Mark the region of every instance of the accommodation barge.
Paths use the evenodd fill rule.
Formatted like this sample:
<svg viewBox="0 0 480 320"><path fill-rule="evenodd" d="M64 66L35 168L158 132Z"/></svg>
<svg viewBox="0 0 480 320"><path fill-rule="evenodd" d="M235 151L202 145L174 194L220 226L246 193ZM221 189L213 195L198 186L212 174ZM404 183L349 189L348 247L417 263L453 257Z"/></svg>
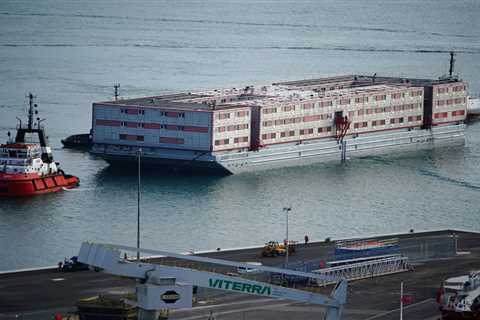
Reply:
<svg viewBox="0 0 480 320"><path fill-rule="evenodd" d="M467 100L467 85L464 81L451 77L438 80L352 75L275 83L266 85L181 93L93 103L92 122L92 152L111 163L134 163L141 148L143 164L184 169L210 170L222 173L233 173L322 162L378 154L390 153L464 143L464 136Z"/></svg>

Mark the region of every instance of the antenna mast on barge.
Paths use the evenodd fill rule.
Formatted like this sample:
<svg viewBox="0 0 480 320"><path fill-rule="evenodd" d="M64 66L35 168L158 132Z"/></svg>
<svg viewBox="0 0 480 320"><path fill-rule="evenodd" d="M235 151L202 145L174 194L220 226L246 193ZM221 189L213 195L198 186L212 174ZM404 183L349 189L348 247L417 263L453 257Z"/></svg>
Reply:
<svg viewBox="0 0 480 320"><path fill-rule="evenodd" d="M454 51L451 51L450 54L450 61L449 74L449 78L451 79L453 75L454 69L455 60L454 58L455 54Z"/></svg>

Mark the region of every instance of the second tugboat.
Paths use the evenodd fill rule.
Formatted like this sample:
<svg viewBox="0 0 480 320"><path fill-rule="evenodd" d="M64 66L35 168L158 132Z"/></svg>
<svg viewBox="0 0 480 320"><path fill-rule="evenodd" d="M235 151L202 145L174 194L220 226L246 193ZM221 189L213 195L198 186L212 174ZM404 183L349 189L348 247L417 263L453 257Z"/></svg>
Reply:
<svg viewBox="0 0 480 320"><path fill-rule="evenodd" d="M29 97L28 125L23 127L21 120L18 126L15 141L10 141L5 144L0 145L0 197L7 197L30 196L34 195L60 191L64 188L68 189L77 187L79 184L79 178L75 176L65 174L59 167L59 163L54 161L44 128L40 124L41 120L38 117L35 127L33 122L34 112L33 108L38 106L32 102L34 97L30 92ZM26 142L35 137L35 134L38 138L38 142Z"/></svg>

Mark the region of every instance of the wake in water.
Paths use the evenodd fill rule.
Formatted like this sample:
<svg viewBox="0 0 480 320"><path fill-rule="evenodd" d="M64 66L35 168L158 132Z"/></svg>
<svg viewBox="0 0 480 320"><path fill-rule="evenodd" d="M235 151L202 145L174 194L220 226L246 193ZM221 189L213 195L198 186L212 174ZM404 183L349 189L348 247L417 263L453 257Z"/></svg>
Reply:
<svg viewBox="0 0 480 320"><path fill-rule="evenodd" d="M333 47L293 46L242 46L234 46L202 45L195 45L155 44L137 44L133 43L127 44L97 44L49 43L8 43L6 44L0 44L1 47L56 47L60 48L65 47L79 48L83 47L106 48L144 48L173 49L200 49L245 50L249 51L256 50L285 50L308 51L336 51L359 52L400 53L419 53L423 54L440 53L447 53L451 52L451 48L440 49L404 48L400 49L396 48L354 47L347 47L343 46ZM480 54L480 49L474 48L455 48L455 53L468 54Z"/></svg>
<svg viewBox="0 0 480 320"><path fill-rule="evenodd" d="M363 161L369 161L381 164L382 165L390 165L404 168L415 171L419 173L419 175L429 177L458 186L478 191L480 191L480 185L473 184L461 179L457 179L442 175L438 171L431 170L424 168L419 168L413 165L407 165L398 160L398 158L393 158L377 156L370 156L366 157L362 157Z"/></svg>
<svg viewBox="0 0 480 320"><path fill-rule="evenodd" d="M67 188L63 187L62 189L63 191L72 192L81 192L94 191L100 189L96 187L83 188L80 186L81 187L73 188Z"/></svg>
<svg viewBox="0 0 480 320"><path fill-rule="evenodd" d="M355 25L330 25L310 24L275 22L234 21L224 20L202 19L174 18L154 18L125 16L103 15L80 14L42 13L20 13L0 12L0 15L15 16L30 16L51 17L84 18L99 19L103 20L108 19L119 20L161 22L211 24L247 26L258 27L278 27L295 28L318 29L320 30L331 29L343 31L364 31L371 32L394 33L409 33L442 37L477 39L476 35L453 34L449 33L431 32L418 30L400 29L380 27L370 27Z"/></svg>
<svg viewBox="0 0 480 320"><path fill-rule="evenodd" d="M480 186L473 184L463 180L451 178L440 174L437 172L425 169L417 169L417 170L421 175L431 177L441 181L448 182L448 183L463 187L474 190L479 191L480 191Z"/></svg>

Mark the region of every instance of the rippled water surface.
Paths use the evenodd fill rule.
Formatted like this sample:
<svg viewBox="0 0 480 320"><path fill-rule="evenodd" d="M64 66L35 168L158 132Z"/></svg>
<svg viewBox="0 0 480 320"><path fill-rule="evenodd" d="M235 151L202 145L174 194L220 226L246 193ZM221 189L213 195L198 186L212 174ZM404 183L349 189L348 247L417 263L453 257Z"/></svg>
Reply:
<svg viewBox="0 0 480 320"><path fill-rule="evenodd" d="M152 95L183 90L236 86L350 73L427 77L437 77L447 72L449 50L457 51L457 72L470 83L471 93L480 92L480 1L435 0L265 1L70 1L0 1L0 140L16 124L15 117L25 117L25 93L33 90L47 125L55 155L66 171L78 175L82 181L80 189L28 199L0 199L0 270L50 265L66 256L74 255L84 239L134 245L136 237L136 174L116 171L86 153L62 149L60 139L73 133L88 132L91 121L91 102L111 99L113 83L120 82L122 96ZM222 177L162 175L151 171L143 172L142 203L142 246L183 251L253 245L284 237L285 223L282 207L292 206L289 223L291 238L301 239L307 232L312 240L334 237L450 227L479 229L480 155L480 124L469 126L465 145L411 154L366 158L341 165L337 163Z"/></svg>

